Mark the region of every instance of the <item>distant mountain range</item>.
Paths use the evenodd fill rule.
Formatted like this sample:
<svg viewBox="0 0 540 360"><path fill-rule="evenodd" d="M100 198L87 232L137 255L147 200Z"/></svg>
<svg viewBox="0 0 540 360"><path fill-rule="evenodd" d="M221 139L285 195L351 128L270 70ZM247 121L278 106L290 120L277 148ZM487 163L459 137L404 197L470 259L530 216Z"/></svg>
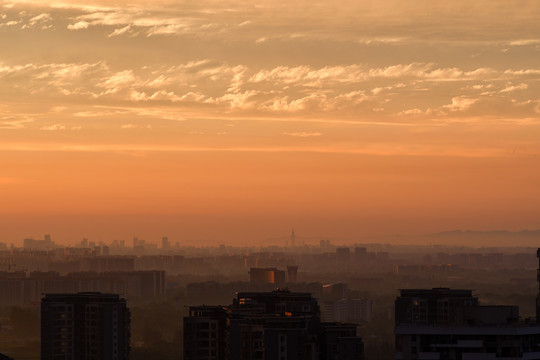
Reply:
<svg viewBox="0 0 540 360"><path fill-rule="evenodd" d="M515 232L505 230L491 231L461 230L453 230L427 234L412 235L408 234L400 234L377 236L361 236L353 238L313 237L296 236L296 246L300 246L302 243L318 246L320 239L329 239L336 246L348 246L352 244L360 244L364 245L369 244L410 245L441 245L473 247L540 247L540 229L535 230L523 230ZM289 236L284 236L280 237L266 238L267 243L283 246L289 241Z"/></svg>
<svg viewBox="0 0 540 360"><path fill-rule="evenodd" d="M540 247L540 229L536 230L524 230L516 232L506 231L508 230L493 231L453 230L425 235L424 238L431 240L433 243L444 244L478 246L523 246Z"/></svg>

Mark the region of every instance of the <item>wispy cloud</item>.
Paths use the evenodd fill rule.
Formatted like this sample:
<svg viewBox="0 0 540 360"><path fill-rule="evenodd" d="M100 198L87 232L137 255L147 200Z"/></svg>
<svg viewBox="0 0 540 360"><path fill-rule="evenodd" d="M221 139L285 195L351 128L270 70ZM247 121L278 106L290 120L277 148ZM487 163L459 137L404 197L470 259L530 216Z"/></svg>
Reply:
<svg viewBox="0 0 540 360"><path fill-rule="evenodd" d="M53 124L51 125L43 126L40 128L41 130L50 131L57 131L66 130L66 126L62 124Z"/></svg>
<svg viewBox="0 0 540 360"><path fill-rule="evenodd" d="M406 94L407 98L424 102L425 115L444 116L450 113L465 112L482 98L498 96L500 100L518 94L517 101L535 100L535 81L540 80L540 69L514 69L498 70L483 67L465 71L459 68L441 67L431 63L410 63L371 68L364 64L357 64L317 68L307 65L291 67L280 66L269 69L255 69L245 65L229 65L219 61L206 59L166 67L160 66L149 66L127 69L113 69L106 62L84 63L61 63L41 64L33 63L14 65L0 64L0 89L21 94L31 95L36 98L78 98L95 105L111 101L117 104L133 103L176 104L184 108L217 109L228 112L297 113L310 112L314 114L334 113L351 114L358 112L380 116L384 114L412 114L411 110L420 108L403 102L400 97ZM443 88L447 94L446 104L440 102L440 97L426 96L427 92L435 92ZM92 113L78 112L76 116L92 116Z"/></svg>
<svg viewBox="0 0 540 360"><path fill-rule="evenodd" d="M127 154L157 152L212 152L281 153L322 153L389 156L405 156L458 157L474 157L478 158L497 157L510 157L515 156L506 149L494 147L472 147L468 148L443 145L436 146L432 145L384 143L367 144L363 146L350 147L340 146L265 146L233 147L207 147L201 146L195 147L171 145L98 144L40 143L1 143L0 151L47 152L83 152L120 153Z"/></svg>
<svg viewBox="0 0 540 360"><path fill-rule="evenodd" d="M311 137L317 137L322 136L322 133L318 132L286 132L282 134L285 135L295 137L300 137L304 138Z"/></svg>
<svg viewBox="0 0 540 360"><path fill-rule="evenodd" d="M507 93L516 91L520 90L524 90L528 89L528 85L524 83L523 83L516 85L511 85L513 84L508 85L503 89L499 92L503 93Z"/></svg>
<svg viewBox="0 0 540 360"><path fill-rule="evenodd" d="M24 129L25 125L34 121L33 117L29 115L11 114L2 114L0 111L0 129L11 130L15 130Z"/></svg>
<svg viewBox="0 0 540 360"><path fill-rule="evenodd" d="M522 39L520 40L516 40L509 42L509 45L512 46L519 46L536 45L540 45L540 39Z"/></svg>

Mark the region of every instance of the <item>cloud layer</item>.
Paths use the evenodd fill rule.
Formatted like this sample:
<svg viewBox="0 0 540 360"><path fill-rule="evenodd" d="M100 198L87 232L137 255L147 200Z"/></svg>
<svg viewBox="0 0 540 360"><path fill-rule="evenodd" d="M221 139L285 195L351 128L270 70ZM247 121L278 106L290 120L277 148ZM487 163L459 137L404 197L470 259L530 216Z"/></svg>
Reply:
<svg viewBox="0 0 540 360"><path fill-rule="evenodd" d="M152 120L181 120L203 118L298 120L324 120L337 126L340 121L358 121L384 124L402 124L423 126L428 122L444 124L457 121L475 123L482 119L499 118L519 124L534 124L540 113L540 68L535 60L540 54L540 38L530 35L540 33L537 17L540 11L536 1L522 1L519 7L502 0L477 2L411 1L388 0L376 2L341 1L337 3L311 3L262 0L256 4L245 1L134 1L129 4L99 0L74 2L27 0L5 0L0 3L0 34L4 48L0 58L0 92L5 100L0 125L5 130L30 128L64 130L103 126L95 119L106 117L117 125L130 124L127 113L142 115L146 120L136 128L153 129ZM281 134L322 133L320 128L286 130Z"/></svg>

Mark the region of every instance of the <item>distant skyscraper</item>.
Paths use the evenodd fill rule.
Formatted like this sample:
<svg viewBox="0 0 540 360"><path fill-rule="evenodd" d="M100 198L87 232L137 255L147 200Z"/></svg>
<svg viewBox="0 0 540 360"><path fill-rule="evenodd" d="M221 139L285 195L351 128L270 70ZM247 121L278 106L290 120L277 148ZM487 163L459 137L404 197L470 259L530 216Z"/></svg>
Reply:
<svg viewBox="0 0 540 360"><path fill-rule="evenodd" d="M296 239L294 229L293 227L291 233L290 237L290 241L289 243L290 247L295 247L295 237Z"/></svg>
<svg viewBox="0 0 540 360"><path fill-rule="evenodd" d="M170 243L168 237L162 237L162 249L165 250L169 249L170 247Z"/></svg>
<svg viewBox="0 0 540 360"><path fill-rule="evenodd" d="M130 313L125 300L114 294L93 293L45 294L41 304L41 360L61 360L129 360L130 340Z"/></svg>

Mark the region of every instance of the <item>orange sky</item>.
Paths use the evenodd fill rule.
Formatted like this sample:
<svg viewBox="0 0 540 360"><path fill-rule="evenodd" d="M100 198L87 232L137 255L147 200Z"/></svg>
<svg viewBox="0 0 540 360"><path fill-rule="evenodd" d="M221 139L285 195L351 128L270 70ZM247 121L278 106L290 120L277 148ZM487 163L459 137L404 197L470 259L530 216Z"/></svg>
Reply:
<svg viewBox="0 0 540 360"><path fill-rule="evenodd" d="M515 230L540 228L539 210L540 196L540 37L540 6L537 1L521 1L519 7L508 1L363 1L311 2L257 1L175 1L116 3L108 1L0 1L0 242L21 243L23 238L49 233L59 242L79 241L82 236L106 242L138 236L154 243L163 235L185 244L265 244L265 239L285 236L293 225L300 236L341 240L396 233L415 234L454 229Z"/></svg>

